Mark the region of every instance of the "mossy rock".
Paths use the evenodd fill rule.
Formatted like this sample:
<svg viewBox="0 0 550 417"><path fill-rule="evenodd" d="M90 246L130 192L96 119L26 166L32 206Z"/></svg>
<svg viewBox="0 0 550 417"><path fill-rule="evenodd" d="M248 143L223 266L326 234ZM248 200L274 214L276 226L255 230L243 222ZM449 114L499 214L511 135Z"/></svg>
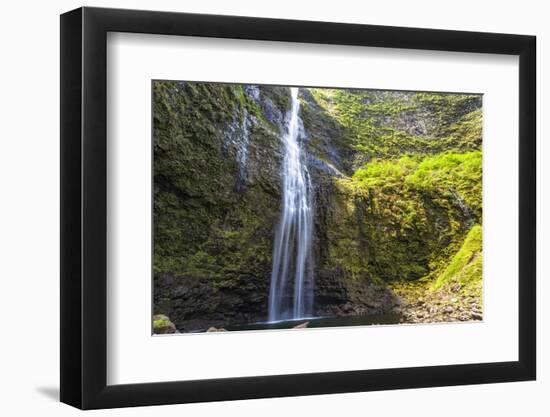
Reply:
<svg viewBox="0 0 550 417"><path fill-rule="evenodd" d="M170 320L166 315L161 314L153 315L153 332L156 334L167 334L176 333L177 330L175 325Z"/></svg>
<svg viewBox="0 0 550 417"><path fill-rule="evenodd" d="M458 251L452 258L449 264L433 283L430 289L435 290L454 284L458 284L464 288L477 290L480 286L482 278L482 227L479 225L474 225L467 235L461 247Z"/></svg>

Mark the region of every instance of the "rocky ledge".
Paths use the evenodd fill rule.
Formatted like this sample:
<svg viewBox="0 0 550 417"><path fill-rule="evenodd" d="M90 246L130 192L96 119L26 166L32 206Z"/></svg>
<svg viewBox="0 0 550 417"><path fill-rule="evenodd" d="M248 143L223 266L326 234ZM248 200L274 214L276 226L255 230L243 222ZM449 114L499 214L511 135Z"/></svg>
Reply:
<svg viewBox="0 0 550 417"><path fill-rule="evenodd" d="M420 282L414 283L401 283L393 286L394 291L402 299L400 309L403 323L421 323L481 321L483 317L481 301L479 296L466 294L460 291L459 284L437 291L432 291L426 283Z"/></svg>

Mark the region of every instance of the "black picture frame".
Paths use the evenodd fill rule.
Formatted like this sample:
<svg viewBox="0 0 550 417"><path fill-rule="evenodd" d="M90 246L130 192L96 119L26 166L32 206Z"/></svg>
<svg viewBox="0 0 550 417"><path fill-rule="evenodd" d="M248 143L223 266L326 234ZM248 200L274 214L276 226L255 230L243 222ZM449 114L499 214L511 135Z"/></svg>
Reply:
<svg viewBox="0 0 550 417"><path fill-rule="evenodd" d="M95 8L83 7L61 15L61 358L61 401L82 409L89 409L289 396L533 380L536 376L536 145L535 136L536 38L532 36L273 19ZM107 271L107 180L106 41L108 32L120 32L328 44L515 55L519 56L519 314L519 361L505 362L265 376L107 386Z"/></svg>

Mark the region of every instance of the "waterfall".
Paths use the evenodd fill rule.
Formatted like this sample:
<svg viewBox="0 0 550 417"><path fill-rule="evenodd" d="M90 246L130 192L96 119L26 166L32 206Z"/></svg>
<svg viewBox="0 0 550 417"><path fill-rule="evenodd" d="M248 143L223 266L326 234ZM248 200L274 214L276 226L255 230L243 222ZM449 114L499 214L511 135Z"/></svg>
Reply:
<svg viewBox="0 0 550 417"><path fill-rule="evenodd" d="M275 237L270 291L269 295L268 316L269 321L275 321L285 319L295 319L311 316L313 308L313 281L311 251L313 219L310 191L311 187L310 179L299 142L299 138L301 122L299 115L300 105L298 98L298 88L291 88L291 107L283 140L285 153L282 171L283 200L281 217Z"/></svg>
<svg viewBox="0 0 550 417"><path fill-rule="evenodd" d="M249 119L248 112L244 109L239 131L240 135L240 142L238 147L237 152L236 158L239 165L239 175L236 187L236 191L240 192L244 187L246 183L247 171L248 148L250 140L250 123Z"/></svg>

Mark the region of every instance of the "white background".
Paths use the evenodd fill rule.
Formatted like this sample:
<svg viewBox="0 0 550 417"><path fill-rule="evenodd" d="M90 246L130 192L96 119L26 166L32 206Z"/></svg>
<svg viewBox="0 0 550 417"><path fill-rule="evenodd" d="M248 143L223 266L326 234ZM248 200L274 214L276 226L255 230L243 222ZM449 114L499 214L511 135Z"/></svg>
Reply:
<svg viewBox="0 0 550 417"><path fill-rule="evenodd" d="M58 246L59 174L58 139L59 41L58 14L82 4L72 1L59 1L54 4L36 1L5 4L2 11L1 37L2 47L1 80L2 150L0 154L0 178L3 195L0 217L0 250L2 262L0 310L4 325L0 356L2 402L0 408L4 415L75 415L77 411L56 402L58 387L58 291L59 253ZM549 134L548 122L541 120L550 96L549 84L539 77L548 69L550 29L547 25L543 1L483 2L466 0L448 4L438 1L410 1L362 2L341 0L337 2L302 2L280 0L276 2L205 0L199 2L163 1L149 2L135 1L89 1L87 5L262 16L393 25L536 34L538 38L539 197L539 367L539 378L536 382L293 398L103 411L93 413L97 415L204 415L208 416L287 415L313 414L319 416L370 414L422 416L509 415L547 415L550 407L546 393L550 390L550 367L547 358L550 340L550 307L543 303L550 288L546 279L550 272L548 261L544 259L549 249L549 219L540 215L550 210L548 190L543 193L543 186L549 180L550 168L541 164L550 157L548 145L540 139Z"/></svg>
<svg viewBox="0 0 550 417"><path fill-rule="evenodd" d="M518 58L513 56L394 50L375 48L333 46L127 34L111 34L108 38L108 230L108 384L118 384L265 375L507 361L517 361L518 225ZM237 332L156 337L150 335L151 261L151 108L151 79L174 79L326 86L391 88L403 90L473 92L483 93L484 322L402 326L374 326L334 329L308 329L303 331ZM182 356L204 359L189 362L180 360ZM161 357L162 361L145 359Z"/></svg>

